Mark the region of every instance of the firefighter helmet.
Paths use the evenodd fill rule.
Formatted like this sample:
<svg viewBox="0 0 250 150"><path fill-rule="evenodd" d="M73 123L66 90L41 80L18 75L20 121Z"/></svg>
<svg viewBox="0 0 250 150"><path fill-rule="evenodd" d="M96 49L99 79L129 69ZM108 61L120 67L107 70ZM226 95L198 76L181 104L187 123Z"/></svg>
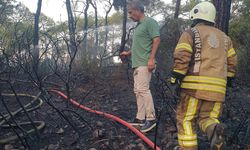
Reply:
<svg viewBox="0 0 250 150"><path fill-rule="evenodd" d="M214 5L211 3L207 1L205 1L200 3L195 6L194 7L190 12L190 18L191 20L200 19L210 22L215 23L216 10Z"/></svg>

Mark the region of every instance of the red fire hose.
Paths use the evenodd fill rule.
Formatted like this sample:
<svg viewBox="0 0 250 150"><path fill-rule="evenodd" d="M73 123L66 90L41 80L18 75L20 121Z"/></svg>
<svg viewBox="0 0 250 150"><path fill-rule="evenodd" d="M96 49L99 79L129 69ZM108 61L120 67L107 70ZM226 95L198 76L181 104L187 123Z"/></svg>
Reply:
<svg viewBox="0 0 250 150"><path fill-rule="evenodd" d="M98 114L99 115L103 115L105 117L109 118L118 122L127 127L137 135L146 143L153 149L154 149L154 143L143 134L134 127L127 122L123 120L116 116L110 114L95 110L93 110L83 105L82 105L76 101L72 99L70 99L63 93L57 90L49 90L49 92L53 92L66 99L67 100L68 100L73 104L78 107L89 112ZM156 150L160 150L161 149L157 146L156 145Z"/></svg>

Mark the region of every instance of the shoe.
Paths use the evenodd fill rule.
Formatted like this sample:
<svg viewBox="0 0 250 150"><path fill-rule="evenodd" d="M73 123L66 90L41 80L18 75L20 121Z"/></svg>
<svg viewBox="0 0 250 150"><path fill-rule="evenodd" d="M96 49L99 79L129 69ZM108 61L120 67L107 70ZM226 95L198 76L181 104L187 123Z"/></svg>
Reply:
<svg viewBox="0 0 250 150"><path fill-rule="evenodd" d="M140 131L144 133L148 132L149 131L155 127L156 125L156 120L146 120L144 125L141 127Z"/></svg>
<svg viewBox="0 0 250 150"><path fill-rule="evenodd" d="M142 120L135 118L133 121L129 122L130 125L135 126L143 126L145 122L145 120Z"/></svg>
<svg viewBox="0 0 250 150"><path fill-rule="evenodd" d="M211 150L222 150L223 146L225 146L225 140L223 134L224 136L224 131L226 127L224 124L217 124L215 127L213 135L211 141Z"/></svg>

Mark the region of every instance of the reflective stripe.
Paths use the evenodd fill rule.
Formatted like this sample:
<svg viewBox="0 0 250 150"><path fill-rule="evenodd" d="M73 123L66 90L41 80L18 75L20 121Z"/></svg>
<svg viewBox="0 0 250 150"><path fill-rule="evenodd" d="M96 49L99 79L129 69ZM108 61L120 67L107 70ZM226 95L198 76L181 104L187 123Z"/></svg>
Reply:
<svg viewBox="0 0 250 150"><path fill-rule="evenodd" d="M235 75L235 73L231 72L227 72L227 76L230 77L234 77Z"/></svg>
<svg viewBox="0 0 250 150"><path fill-rule="evenodd" d="M178 134L178 139L181 140L188 141L193 140L197 140L197 135L196 134L190 135L184 135Z"/></svg>
<svg viewBox="0 0 250 150"><path fill-rule="evenodd" d="M220 85L224 87L226 87L226 80L224 79L212 77L204 76L187 76L182 80L185 81L191 82L206 83L211 84Z"/></svg>
<svg viewBox="0 0 250 150"><path fill-rule="evenodd" d="M205 132L208 126L209 127L211 125L217 123L215 124L219 124L221 122L217 119L209 119L209 120L203 123L202 126L202 131L204 131Z"/></svg>
<svg viewBox="0 0 250 150"><path fill-rule="evenodd" d="M221 122L218 120L218 119L220 111L221 105L221 103L219 102L215 102L214 105L213 109L210 113L210 119L208 120L202 124L202 130L205 132L207 128L208 127L212 124L216 124L215 123L217 124Z"/></svg>
<svg viewBox="0 0 250 150"><path fill-rule="evenodd" d="M192 53L193 50L192 49L191 45L186 43L181 43L177 45L175 49L176 50L180 49L184 49L191 53Z"/></svg>
<svg viewBox="0 0 250 150"><path fill-rule="evenodd" d="M183 75L187 74L186 73L185 71L179 70L174 69L173 71L179 73Z"/></svg>
<svg viewBox="0 0 250 150"><path fill-rule="evenodd" d="M233 49L235 48L230 48L232 49L229 49L227 53L227 57L231 57L231 56L236 54L235 50Z"/></svg>
<svg viewBox="0 0 250 150"><path fill-rule="evenodd" d="M183 123L184 134L186 135L190 135L193 136L192 122L191 122L194 117L194 116L196 112L198 101L198 99L191 97L190 97L187 109L187 111L184 118Z"/></svg>
<svg viewBox="0 0 250 150"><path fill-rule="evenodd" d="M172 77L171 76L170 81L173 85L174 84L176 83L176 78Z"/></svg>
<svg viewBox="0 0 250 150"><path fill-rule="evenodd" d="M198 144L197 140L190 141L186 141L178 140L180 146L185 147L191 147L199 145Z"/></svg>
<svg viewBox="0 0 250 150"><path fill-rule="evenodd" d="M225 94L226 90L226 87L224 87L213 85L206 84L194 83L184 83L184 81L181 85L181 88L190 89L198 90L202 90L216 92L220 93Z"/></svg>
<svg viewBox="0 0 250 150"><path fill-rule="evenodd" d="M210 113L210 118L214 118L217 119L219 115L221 106L221 103L217 102L215 102L213 109Z"/></svg>

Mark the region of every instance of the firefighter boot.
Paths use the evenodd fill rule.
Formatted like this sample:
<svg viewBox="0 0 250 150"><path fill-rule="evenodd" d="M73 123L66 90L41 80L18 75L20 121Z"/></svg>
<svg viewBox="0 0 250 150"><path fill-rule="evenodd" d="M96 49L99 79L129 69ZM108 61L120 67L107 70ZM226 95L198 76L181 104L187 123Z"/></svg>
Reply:
<svg viewBox="0 0 250 150"><path fill-rule="evenodd" d="M223 124L217 124L214 126L215 125L211 125L211 127L208 127L207 132L208 137L210 140L210 150L222 150L222 149L225 145L225 140L223 134L224 136L224 131L226 126Z"/></svg>

